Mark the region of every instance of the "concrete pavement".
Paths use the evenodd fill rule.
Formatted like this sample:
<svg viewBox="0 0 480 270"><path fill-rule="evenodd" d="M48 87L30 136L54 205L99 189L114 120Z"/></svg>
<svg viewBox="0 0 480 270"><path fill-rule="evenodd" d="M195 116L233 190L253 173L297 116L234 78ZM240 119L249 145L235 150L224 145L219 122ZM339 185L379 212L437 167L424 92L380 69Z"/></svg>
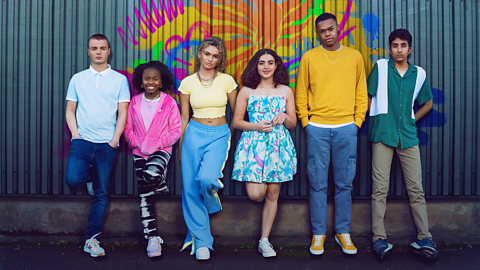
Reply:
<svg viewBox="0 0 480 270"><path fill-rule="evenodd" d="M162 257L148 258L145 251L146 243L118 243L102 244L106 251L106 257L92 258L83 251L83 244L62 242L2 242L0 246L0 269L90 269L197 269L226 269L230 270L271 269L405 269L413 270L418 269L460 269L464 270L475 269L480 269L480 246L465 244L453 246L442 245L439 249L439 257L434 261L429 261L413 253L408 245L395 245L392 254L383 262L378 261L368 245L359 247L358 255L347 255L342 253L340 248L333 244L327 244L325 254L318 256L314 256L309 253L307 247L276 246L277 258L264 258L258 253L254 244L244 244L216 245L215 251L211 253L211 259L207 261L197 261L194 256L190 256L188 251L179 252L179 245L165 245Z"/></svg>

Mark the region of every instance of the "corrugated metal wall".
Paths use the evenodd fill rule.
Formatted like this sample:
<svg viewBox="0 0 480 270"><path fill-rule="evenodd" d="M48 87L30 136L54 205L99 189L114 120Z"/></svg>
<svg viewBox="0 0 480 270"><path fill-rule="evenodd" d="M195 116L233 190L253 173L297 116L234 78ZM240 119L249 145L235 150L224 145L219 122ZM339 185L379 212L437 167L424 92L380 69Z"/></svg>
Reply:
<svg viewBox="0 0 480 270"><path fill-rule="evenodd" d="M324 11L336 14L342 29L341 44L355 48L362 53L368 72L378 59L388 57L388 34L396 28L408 28L414 37L411 62L426 69L434 94L434 109L419 124L418 132L420 139L425 192L427 196L440 198L465 196L473 198L480 196L480 176L477 172L480 162L479 136L480 130L478 107L479 96L478 31L480 27L480 4L475 0L409 0L381 1L374 0L316 1L287 0L265 1L154 0L56 1L5 0L0 4L0 62L1 68L0 133L1 139L0 157L1 171L0 196L81 196L86 194L85 189L72 190L65 183L64 177L70 137L65 121L65 99L68 83L73 74L89 67L89 58L86 53L88 36L101 32L109 37L112 47L111 66L130 78L134 68L142 62L157 59L166 63L177 77L177 86L181 79L193 72L193 53L201 40L210 35L219 35L226 41L229 60L226 71L238 80L247 62L254 52L263 47L275 49L284 60L290 73L290 86L294 87L297 66L303 53L318 45L314 29L314 19ZM111 181L111 197L130 197L136 195L136 183L134 179L131 153L122 141ZM296 145L299 159L298 173L295 179L282 187L282 198L308 198L308 184L305 171L305 131L298 125L291 133ZM357 175L354 184L354 197L367 199L371 191L371 153L364 126L359 134ZM246 196L244 185L230 180L233 156L233 148L225 169L223 197ZM391 197L406 197L400 165L396 157L392 169L390 192ZM180 168L174 161L169 164L169 183L173 197L181 194ZM238 130L234 137L235 144L242 133ZM330 178L329 195L333 190L333 183ZM176 98L177 91L173 88L172 95Z"/></svg>

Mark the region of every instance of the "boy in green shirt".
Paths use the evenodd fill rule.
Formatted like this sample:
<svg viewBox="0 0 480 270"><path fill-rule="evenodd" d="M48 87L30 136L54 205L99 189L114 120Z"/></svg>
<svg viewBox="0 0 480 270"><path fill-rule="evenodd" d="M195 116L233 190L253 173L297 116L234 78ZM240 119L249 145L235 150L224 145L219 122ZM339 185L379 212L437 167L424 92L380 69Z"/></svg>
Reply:
<svg viewBox="0 0 480 270"><path fill-rule="evenodd" d="M424 70L408 62L408 56L411 52L412 35L404 29L397 29L389 35L391 60L384 59L377 61L369 76L367 81L369 97L370 118L369 125L369 139L372 143L372 176L373 180L372 191L372 223L374 250L382 261L391 250L393 246L385 241L387 237L384 225L384 220L386 209L386 198L388 194L391 164L394 150L396 151L401 163L414 221L418 232L417 241L411 244L415 252L430 259L435 259L438 254L429 229L426 205L422 183L422 176L420 154L418 144L416 122L432 109L432 92ZM422 107L414 114L413 106L415 100Z"/></svg>

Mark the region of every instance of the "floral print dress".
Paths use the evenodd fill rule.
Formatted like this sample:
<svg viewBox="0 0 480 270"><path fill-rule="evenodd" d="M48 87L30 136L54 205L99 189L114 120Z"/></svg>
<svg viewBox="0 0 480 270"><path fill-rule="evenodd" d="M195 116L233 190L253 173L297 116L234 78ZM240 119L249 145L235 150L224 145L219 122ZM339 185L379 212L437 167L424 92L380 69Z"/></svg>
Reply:
<svg viewBox="0 0 480 270"><path fill-rule="evenodd" d="M292 140L290 134L283 124L274 126L271 132L251 131L243 131L235 152L234 165L232 176L233 180L261 183L275 183L288 181L292 180L297 168L297 162L296 151ZM248 100L247 109L250 122L257 123L263 120L271 121L276 114L286 111L286 96L254 96L250 95Z"/></svg>

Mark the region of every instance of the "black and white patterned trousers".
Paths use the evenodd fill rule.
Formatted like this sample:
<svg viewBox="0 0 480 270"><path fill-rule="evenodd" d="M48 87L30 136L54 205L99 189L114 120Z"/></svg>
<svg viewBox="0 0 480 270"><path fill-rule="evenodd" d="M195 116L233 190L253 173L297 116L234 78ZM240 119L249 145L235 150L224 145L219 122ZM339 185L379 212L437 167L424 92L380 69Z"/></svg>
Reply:
<svg viewBox="0 0 480 270"><path fill-rule="evenodd" d="M141 220L144 227L144 237L147 239L152 236L159 236L156 227L156 223L154 199L154 195L161 193L169 193L166 183L167 165L171 155L165 151L157 151L152 154L146 159L137 155L133 155L134 161L135 173L138 185L138 191L140 199Z"/></svg>

